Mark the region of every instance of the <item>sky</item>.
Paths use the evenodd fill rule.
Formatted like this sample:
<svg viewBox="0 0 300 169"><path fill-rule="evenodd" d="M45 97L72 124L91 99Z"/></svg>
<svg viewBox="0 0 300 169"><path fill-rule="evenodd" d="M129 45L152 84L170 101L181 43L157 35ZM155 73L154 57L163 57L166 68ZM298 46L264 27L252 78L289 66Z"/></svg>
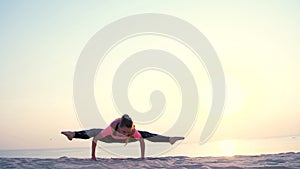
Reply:
<svg viewBox="0 0 300 169"><path fill-rule="evenodd" d="M226 86L226 101L222 119L219 123L218 128L210 140L255 139L300 135L299 110L300 81L298 76L300 59L299 45L300 41L300 2L296 0L252 0L238 1L234 0L190 1L98 1L57 1L12 1L0 1L0 80L0 132L1 136L0 149L61 148L66 147L89 146L89 143L77 141L70 144L59 132L63 130L77 130L84 129L75 111L73 92L73 79L78 59L87 42L100 30L105 26L117 20L130 15L145 13L157 13L166 14L180 18L195 26L209 41L217 53L224 71ZM148 36L135 37L121 43L109 53L97 73L95 79L95 96L97 105L105 104L101 108L103 119L108 123L118 116L111 99L111 81L115 70L122 59L138 50L152 48L159 48L171 52L188 65L195 77L200 99L198 115L192 129L186 136L185 143L197 143L211 104L211 88L208 76L204 73L200 75L194 72L200 71L205 72L204 67L187 48L169 38L146 35ZM146 111L150 108L148 95L151 90L158 88L165 92L168 103L165 109L165 113L153 122L148 124L137 124L138 128L162 133L168 129L177 118L180 107L180 90L172 78L160 72L151 70L138 75L130 86L129 97L136 109L140 111ZM104 128L106 124L100 124L94 127Z"/></svg>

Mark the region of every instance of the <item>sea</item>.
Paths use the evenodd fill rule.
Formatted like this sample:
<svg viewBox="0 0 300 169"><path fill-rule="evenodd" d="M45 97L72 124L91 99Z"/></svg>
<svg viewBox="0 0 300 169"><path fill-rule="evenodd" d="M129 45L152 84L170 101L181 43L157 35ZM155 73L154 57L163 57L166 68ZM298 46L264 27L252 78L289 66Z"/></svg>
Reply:
<svg viewBox="0 0 300 169"><path fill-rule="evenodd" d="M241 140L237 139L221 140L208 142L204 144L196 143L176 143L174 146L167 143L155 143L146 141L146 155L153 157L175 156L177 155L191 157L223 156L246 155L253 155L274 154L290 152L300 152L300 136L289 136L285 137L276 137L260 139L247 139ZM90 157L91 147L73 147L71 148L61 148L39 149L4 149L0 150L0 157L6 157L11 158L18 157L41 158L39 157L50 158L57 158L65 156L79 158ZM118 158L139 156L140 152L139 142L135 142L127 145L116 143L111 144L103 143L98 144L97 155L104 158L109 158L114 157Z"/></svg>

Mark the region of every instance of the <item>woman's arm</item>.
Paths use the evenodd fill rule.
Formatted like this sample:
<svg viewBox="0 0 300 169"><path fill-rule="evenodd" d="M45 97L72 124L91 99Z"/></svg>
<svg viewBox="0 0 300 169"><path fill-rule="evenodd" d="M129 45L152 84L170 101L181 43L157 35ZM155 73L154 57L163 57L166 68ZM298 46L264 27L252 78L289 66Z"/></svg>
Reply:
<svg viewBox="0 0 300 169"><path fill-rule="evenodd" d="M102 132L98 133L93 139L92 144L92 160L96 160L96 154L95 156L96 153L97 141L102 138L103 138L102 134L100 133Z"/></svg>
<svg viewBox="0 0 300 169"><path fill-rule="evenodd" d="M141 158L144 159L145 157L145 143L143 138L142 138L139 140L140 144L141 154Z"/></svg>

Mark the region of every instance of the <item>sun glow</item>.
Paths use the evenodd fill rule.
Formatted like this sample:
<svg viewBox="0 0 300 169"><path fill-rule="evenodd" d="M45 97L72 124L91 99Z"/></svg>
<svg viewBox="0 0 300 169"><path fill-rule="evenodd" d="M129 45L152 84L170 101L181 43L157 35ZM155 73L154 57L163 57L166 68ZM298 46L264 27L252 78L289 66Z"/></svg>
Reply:
<svg viewBox="0 0 300 169"><path fill-rule="evenodd" d="M220 155L222 156L231 157L235 155L235 151L236 141L234 140L223 140L225 141L221 141L219 144L220 153L221 153Z"/></svg>

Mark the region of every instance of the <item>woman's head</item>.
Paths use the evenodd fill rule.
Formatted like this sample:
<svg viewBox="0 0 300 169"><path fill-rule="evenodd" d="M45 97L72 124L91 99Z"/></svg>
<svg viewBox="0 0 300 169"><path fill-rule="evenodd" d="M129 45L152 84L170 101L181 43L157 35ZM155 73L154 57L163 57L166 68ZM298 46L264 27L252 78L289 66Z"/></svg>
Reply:
<svg viewBox="0 0 300 169"><path fill-rule="evenodd" d="M121 118L120 123L120 127L121 127L124 128L122 127L132 128L133 122L131 118L126 114L124 114Z"/></svg>
<svg viewBox="0 0 300 169"><path fill-rule="evenodd" d="M132 119L126 114L125 114L121 117L119 125L119 132L124 135L129 136L132 134L132 130L134 127Z"/></svg>

